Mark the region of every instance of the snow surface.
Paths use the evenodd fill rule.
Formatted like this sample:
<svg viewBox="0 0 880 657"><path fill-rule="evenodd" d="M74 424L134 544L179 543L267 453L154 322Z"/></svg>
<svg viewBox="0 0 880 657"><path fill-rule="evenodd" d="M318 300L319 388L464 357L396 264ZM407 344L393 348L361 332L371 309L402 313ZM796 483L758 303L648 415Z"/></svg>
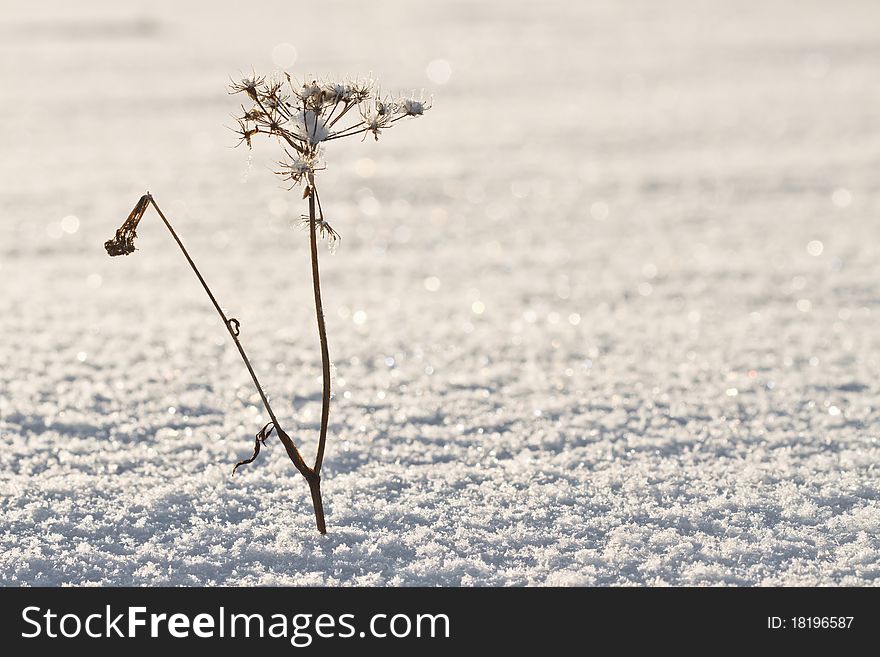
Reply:
<svg viewBox="0 0 880 657"><path fill-rule="evenodd" d="M23 584L729 585L876 584L880 581L880 410L878 403L880 208L880 4L873 2L686 1L670 2L467 2L177 3L62 2L6 6L0 17L0 281L0 491L0 583ZM387 90L434 93L434 109L373 139L331 143L321 187L326 217L344 238L336 255L322 251L324 294L336 390L323 482L330 534L316 534L306 486L276 441L232 479L232 464L247 456L265 418L237 354L197 282L152 210L142 224L137 254L110 260L101 248L145 190L150 189L182 235L225 308L241 321L243 339L290 435L312 455L320 410L320 367L305 234L296 226L305 204L269 172L280 151L261 141L253 153L232 148L235 101L223 88L230 74L267 71L293 50L300 54L294 73L378 74Z"/></svg>

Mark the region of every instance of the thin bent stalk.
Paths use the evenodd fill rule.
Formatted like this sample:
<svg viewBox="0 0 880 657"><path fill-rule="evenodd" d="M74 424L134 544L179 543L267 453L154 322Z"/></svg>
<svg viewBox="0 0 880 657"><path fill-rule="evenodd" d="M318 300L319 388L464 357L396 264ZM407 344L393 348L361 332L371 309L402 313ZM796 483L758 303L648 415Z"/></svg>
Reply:
<svg viewBox="0 0 880 657"><path fill-rule="evenodd" d="M314 469L316 474L320 473L323 461L328 427L331 389L331 376L329 352L321 297L319 267L318 262L316 214L315 202L317 191L314 182L314 175L309 175L309 182L310 188L308 193L309 207L309 225L311 264L316 314L321 349L323 386L322 397L322 410L319 439Z"/></svg>
<svg viewBox="0 0 880 657"><path fill-rule="evenodd" d="M239 323L237 319L227 317L174 229L149 192L139 202L132 214L142 214L147 202L152 204L182 252L222 320L234 342L259 394L273 426L292 463L308 482L314 507L317 527L320 533L326 534L326 527L320 485L319 473L321 461L317 460L315 468L311 468L306 464L294 442L281 428L247 355L239 339ZM326 355L326 341L323 331L323 316L319 315L322 334L322 345L326 363L325 386L325 410L323 415L321 439L319 446L319 459L323 458L323 449L326 431L327 406L329 402L329 359ZM268 424L257 436L254 457L239 464L251 462L259 452L259 445L271 431L266 431ZM317 272L316 252L313 250L314 271ZM312 233L314 237L314 212L312 212ZM316 301L320 309L320 295L317 291Z"/></svg>

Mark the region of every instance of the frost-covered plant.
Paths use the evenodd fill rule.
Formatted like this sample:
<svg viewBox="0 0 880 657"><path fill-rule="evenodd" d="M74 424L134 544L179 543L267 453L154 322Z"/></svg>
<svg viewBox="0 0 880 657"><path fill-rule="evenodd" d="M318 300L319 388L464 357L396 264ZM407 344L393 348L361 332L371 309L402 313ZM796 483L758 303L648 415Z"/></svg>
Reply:
<svg viewBox="0 0 880 657"><path fill-rule="evenodd" d="M318 233L332 248L338 241L339 235L325 219L316 183L316 173L323 168L324 147L328 142L345 137L372 135L376 141L383 130L408 117L419 117L432 106L424 98L383 96L373 80L338 81L307 79L301 84L285 73L283 78L251 76L231 85L229 93L245 95L250 101L237 119L240 142L252 147L253 137L260 135L274 136L285 152L277 173L294 186L303 185L303 199L308 199L308 215L303 214L303 224L308 226L315 307L322 358L323 386L320 432L314 466L308 466L293 440L281 427L239 339L240 322L224 313L174 229L149 192L140 199L113 239L107 241L104 246L110 256L128 255L135 251L134 242L138 225L151 203L178 245L205 290L231 336L254 382L270 419L255 436L253 456L237 463L232 471L257 459L261 446L275 431L293 464L309 484L318 531L327 533L319 479L326 445L331 393L331 368L321 296L317 243Z"/></svg>

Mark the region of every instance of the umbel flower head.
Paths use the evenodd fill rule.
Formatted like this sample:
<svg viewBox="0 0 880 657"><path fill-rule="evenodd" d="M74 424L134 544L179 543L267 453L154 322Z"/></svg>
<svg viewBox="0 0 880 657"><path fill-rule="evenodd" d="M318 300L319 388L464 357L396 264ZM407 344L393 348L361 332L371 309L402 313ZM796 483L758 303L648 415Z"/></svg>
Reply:
<svg viewBox="0 0 880 657"><path fill-rule="evenodd" d="M431 100L383 95L373 80L323 80L307 78L300 83L285 72L283 78L252 75L230 85L230 94L243 94L250 101L241 106L241 114L236 117L240 142L252 147L253 138L259 135L274 136L283 147L285 158L280 161L276 173L294 185L304 184L304 198L314 195L319 213L315 219L315 227L333 249L340 236L325 220L315 182L315 172L323 168L323 150L326 143L337 139L361 135L363 140L370 134L376 141L383 131L402 119L421 116L431 107ZM305 216L305 225L311 220Z"/></svg>
<svg viewBox="0 0 880 657"><path fill-rule="evenodd" d="M301 83L285 73L283 78L252 75L230 85L230 94L244 94L249 100L249 106L242 105L241 114L237 116L239 141L251 147L253 138L262 134L276 137L284 146L287 159L280 162L280 175L296 184L313 184L313 175L322 159L324 145L333 140L359 135L365 138L369 133L377 140L382 131L404 118L421 116L431 105L430 100L383 95L373 80L322 80L307 78Z"/></svg>

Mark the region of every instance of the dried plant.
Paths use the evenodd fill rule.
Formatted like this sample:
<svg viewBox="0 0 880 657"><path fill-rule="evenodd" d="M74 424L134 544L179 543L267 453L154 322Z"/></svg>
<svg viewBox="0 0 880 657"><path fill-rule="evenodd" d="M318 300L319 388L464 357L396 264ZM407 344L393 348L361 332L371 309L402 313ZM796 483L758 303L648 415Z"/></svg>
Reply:
<svg viewBox="0 0 880 657"><path fill-rule="evenodd" d="M319 233L332 248L340 237L325 219L316 183L316 173L323 168L323 150L326 142L362 134L362 140L371 134L376 141L383 130L406 118L420 116L431 107L430 101L413 97L395 97L383 95L373 80L336 81L308 79L300 84L288 74L267 78L254 75L231 84L229 93L245 95L249 100L237 118L240 142L252 147L253 138L260 135L275 137L284 152L277 174L294 186L303 185L303 199L308 199L308 215L303 215L303 226L308 225L313 288L322 362L323 383L320 431L314 466L308 466L293 440L281 427L239 339L240 322L224 313L174 229L149 192L140 199L113 239L104 244L110 256L128 255L135 251L134 242L138 225L150 205L154 207L195 273L231 336L254 382L270 420L255 436L253 456L237 463L232 470L256 460L262 446L274 431L284 446L291 461L309 484L318 530L323 534L326 528L320 484L328 427L331 391L331 368L321 296L317 243Z"/></svg>

